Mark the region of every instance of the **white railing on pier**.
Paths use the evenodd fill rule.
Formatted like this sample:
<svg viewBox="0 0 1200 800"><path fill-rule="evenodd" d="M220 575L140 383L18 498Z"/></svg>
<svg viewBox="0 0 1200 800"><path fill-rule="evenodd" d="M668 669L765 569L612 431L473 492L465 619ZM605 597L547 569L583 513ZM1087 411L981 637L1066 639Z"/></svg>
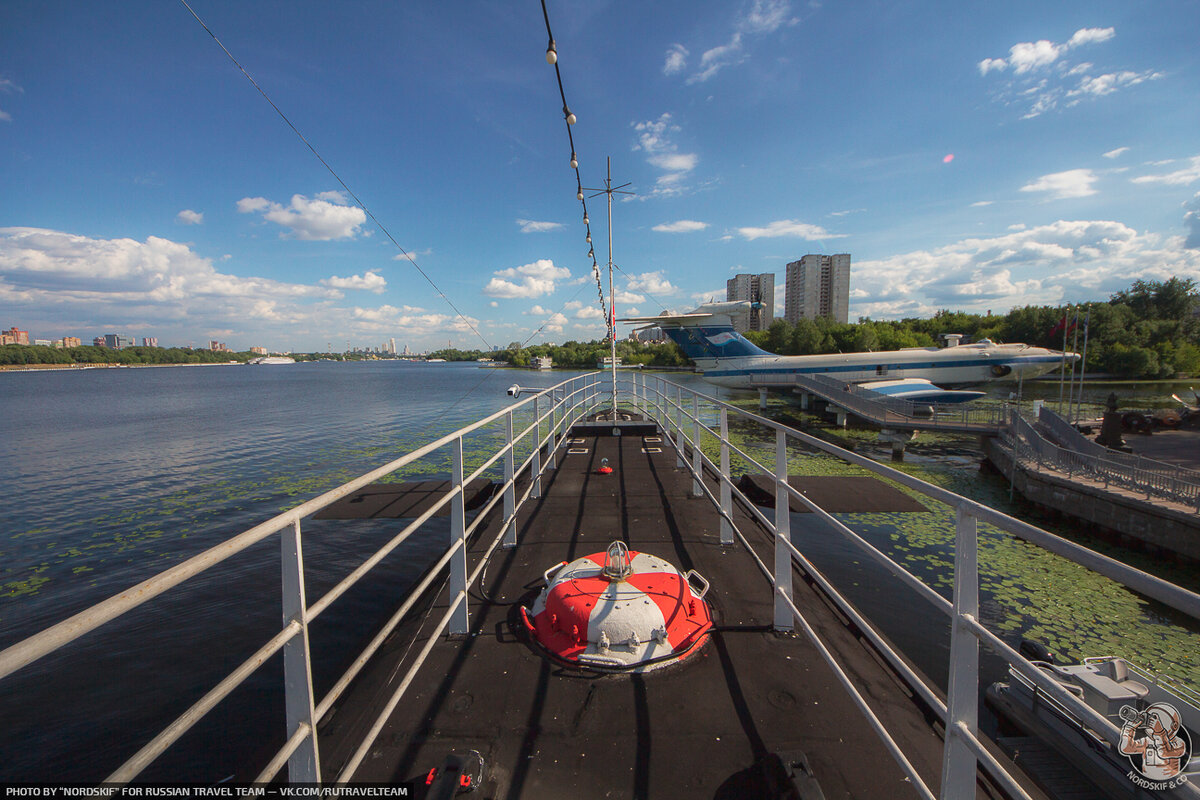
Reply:
<svg viewBox="0 0 1200 800"><path fill-rule="evenodd" d="M1039 689L1099 731L1106 720L1049 678L978 621L977 521L981 521L1079 563L1195 619L1200 619L1200 596L953 493L773 421L656 376L632 374L622 399L657 423L676 452L677 467L690 471L693 495L707 497L720 514L720 543L745 548L771 585L775 627L786 631L798 626L810 638L923 798L935 796L792 599L792 570L797 566L810 575L866 636L944 724L946 733L940 797L973 797L980 765L1013 797L1028 797L1018 783L980 742L977 720L979 642L990 648ZM129 782L275 653L283 652L287 725L284 743L256 779L271 781L286 763L290 781L311 782L322 780L317 727L345 690L427 590L439 579L447 581L447 608L379 711L367 734L333 780L347 783L357 770L442 633L463 634L469 630L468 596L496 547L517 545L518 520L526 500L540 496L542 474L556 466L556 450L573 424L611 402L608 376L595 373L570 379L452 433L280 515L0 652L0 680L274 534L280 534L283 620L277 633L108 777L113 783ZM799 446L831 454L955 509L956 527L953 600L945 598L788 484L789 454ZM791 542L789 500L794 497L952 619L950 681L945 703ZM452 486L439 500L314 603L305 598L301 520L371 483L449 448ZM450 534L446 550L319 703L313 687L308 624L446 505L450 505ZM775 515L770 519L736 487L731 470L731 453L775 479ZM502 462L503 484L468 525L463 504L463 486ZM773 444L774 458L766 465L728 439L730 416L759 427ZM502 444L468 475L463 458L464 439L495 424L502 426ZM739 528L733 507L734 499L773 537L773 554L764 561ZM495 508L502 510L501 525L472 571L468 571L467 546ZM513 424L517 412L531 417L519 431ZM518 499L517 476L530 479ZM704 450L719 450L716 463Z"/></svg>
<svg viewBox="0 0 1200 800"><path fill-rule="evenodd" d="M1177 465L1148 458L1135 454L1110 449L1086 437L1072 424L1045 405L1039 407L1037 420L1058 444L1068 449L1087 455L1093 455L1115 463L1124 465L1134 469L1174 476L1188 482L1200 485L1200 472Z"/></svg>
<svg viewBox="0 0 1200 800"><path fill-rule="evenodd" d="M256 778L260 782L271 781L286 763L291 782L321 781L317 725L426 590L448 574L451 600L437 630L459 635L468 631L467 590L476 583L488 557L500 543L514 544L519 512L527 499L540 496L542 472L555 467L555 454L561 433L611 399L611 390L598 372L567 380L447 435L252 528L0 652L0 680L277 533L281 538L283 627L222 680L106 778L107 783L125 783L133 779L278 652L283 654L287 740ZM451 489L319 599L309 605L306 599L300 521L369 484L448 449L451 457ZM319 703L314 696L308 625L446 505L450 505L450 538L445 552ZM349 781L437 638L435 633L401 682L365 740L335 780ZM462 486L485 473L503 459L504 482L467 525ZM467 576L466 546L493 508L502 503L503 524L476 569ZM492 424L503 425L503 444L469 474L465 474L462 443L473 434L487 435ZM516 496L516 476L527 472L530 481L519 500ZM532 417L520 431L513 428L516 413ZM431 466L430 472L444 472L444 466ZM518 465L517 452L529 452Z"/></svg>
<svg viewBox="0 0 1200 800"><path fill-rule="evenodd" d="M1068 478L1086 479L1103 484L1105 488L1119 487L1144 496L1146 500L1155 499L1168 500L1185 505L1194 513L1200 514L1200 474L1164 463L1112 451L1090 442L1098 451L1084 452L1057 444L1044 436L1028 421L1014 412L1010 420L1009 433L1020 445L1014 447L1017 462L1024 466L1059 473ZM1039 421L1061 419L1051 413L1047 418L1043 407Z"/></svg>
<svg viewBox="0 0 1200 800"><path fill-rule="evenodd" d="M635 395L639 408L657 420L677 452L677 465L688 469L706 497L716 505L721 517L721 543L741 542L773 587L776 629L793 630L793 620L815 644L922 797L935 797L791 599L791 571L794 564L806 571L879 650L887 661L942 721L946 732L939 797L944 800L975 796L977 769L982 768L1012 797L1030 797L980 741L977 721L980 642L1010 665L1022 677L1116 746L1116 728L1101 715L1054 681L979 620L977 523L981 521L1097 572L1200 622L1200 595L1153 576L973 501L784 425L655 377L642 375L642 385ZM955 529L953 599L945 598L788 483L788 446L800 445L834 455L954 509ZM952 620L948 696L945 703L790 541L789 498L795 498ZM730 467L730 450L775 481L775 512L773 521L736 487ZM754 423L774 435L774 463L763 464L728 440L729 415ZM774 570L757 555L733 519L733 497L774 537ZM704 454L700 405L719 414L719 464ZM719 498L703 482L704 476L719 481ZM1160 683L1178 683L1169 676L1157 676ZM693 436L686 435L686 419L692 422ZM1189 784L1190 796L1200 796ZM691 395L691 413L685 396ZM684 456L690 450L692 463Z"/></svg>

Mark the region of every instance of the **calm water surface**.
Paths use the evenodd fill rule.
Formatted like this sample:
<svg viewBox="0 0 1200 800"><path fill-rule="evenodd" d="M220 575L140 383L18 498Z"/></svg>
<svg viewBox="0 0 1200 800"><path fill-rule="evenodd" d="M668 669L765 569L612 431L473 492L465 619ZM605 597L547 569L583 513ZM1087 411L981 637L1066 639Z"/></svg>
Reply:
<svg viewBox="0 0 1200 800"><path fill-rule="evenodd" d="M218 366L0 374L0 466L10 478L0 515L0 645L7 646L274 515L512 402L503 391L510 383L548 387L573 373L483 369L467 364L359 362L260 367ZM264 641L279 625L278 539L272 538L209 572L11 677L0 692L0 780L101 779ZM1138 647L1180 672L1196 642L1195 630L1144 600L1071 571L1065 562L998 535L984 536L985 617L1014 637L1027 632L1056 644L1095 649L1119 642L1121 632L1136 627ZM235 773L282 731L279 665L270 664L145 774L150 778L215 781ZM445 523L435 520L314 623L312 634L318 694L323 692L445 543ZM809 555L928 672L943 681L948 644L943 631L920 624L884 573L828 531L794 516L794 529ZM847 523L946 592L952 526L943 515L846 515ZM403 522L311 522L303 527L310 602L399 530ZM1022 516L1029 511L1007 500L1006 484L978 475L978 452L970 440L932 437L916 449L905 470ZM1156 386L1132 391L1150 404L1177 390ZM806 466L818 471L838 470L830 458L815 456ZM712 389L692 374L672 373L667 378ZM1097 623L1079 632L1080 602ZM1088 400L1102 401L1112 387L1089 388ZM753 395L720 393L753 409ZM1036 389L1056 399L1056 386Z"/></svg>

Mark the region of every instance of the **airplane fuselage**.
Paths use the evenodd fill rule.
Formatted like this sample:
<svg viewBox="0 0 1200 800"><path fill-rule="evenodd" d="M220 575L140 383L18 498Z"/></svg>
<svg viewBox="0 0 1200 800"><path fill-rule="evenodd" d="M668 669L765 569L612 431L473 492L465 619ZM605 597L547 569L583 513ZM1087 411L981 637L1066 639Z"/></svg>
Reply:
<svg viewBox="0 0 1200 800"><path fill-rule="evenodd" d="M985 342L944 348L913 348L894 351L801 356L751 355L726 358L694 358L706 381L732 388L783 387L793 385L795 375L820 374L855 383L901 378L922 378L944 387L974 385L999 380L1028 379L1055 369L1063 363L1063 354L1043 348L1017 344L1003 345Z"/></svg>

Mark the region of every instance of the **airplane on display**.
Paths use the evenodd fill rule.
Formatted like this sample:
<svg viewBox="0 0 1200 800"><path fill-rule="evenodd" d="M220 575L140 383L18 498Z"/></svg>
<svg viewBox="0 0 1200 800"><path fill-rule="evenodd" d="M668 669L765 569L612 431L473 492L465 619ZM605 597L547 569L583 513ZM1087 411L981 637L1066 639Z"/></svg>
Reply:
<svg viewBox="0 0 1200 800"><path fill-rule="evenodd" d="M982 396L983 392L948 388L975 385L1000 380L1013 381L1032 378L1079 359L1079 355L1023 344L998 344L987 339L960 345L961 335L946 334L947 346L908 348L890 351L794 356L780 356L757 347L734 329L733 316L748 313L752 305L747 301L703 304L689 313L623 319L619 321L644 325L640 330L658 327L684 350L711 383L736 389L791 388L797 375L825 375L892 397L929 402L963 402Z"/></svg>

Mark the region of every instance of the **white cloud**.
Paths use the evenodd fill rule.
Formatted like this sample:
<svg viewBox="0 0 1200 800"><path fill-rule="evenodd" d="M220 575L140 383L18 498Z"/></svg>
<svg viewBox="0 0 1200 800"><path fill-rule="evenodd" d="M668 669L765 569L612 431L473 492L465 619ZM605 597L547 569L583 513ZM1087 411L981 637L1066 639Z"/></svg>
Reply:
<svg viewBox="0 0 1200 800"><path fill-rule="evenodd" d="M10 79L0 78L0 93L23 93L24 89ZM0 121L11 121L13 116L0 108Z"/></svg>
<svg viewBox="0 0 1200 800"><path fill-rule="evenodd" d="M211 259L195 253L189 245L153 236L141 242L130 238L98 239L59 231L31 228L1 228L0 233L0 306L21 309L21 318L47 333L91 336L106 330L146 331L170 345L221 338L238 348L258 344L274 347L324 347L328 330L340 338L398 336L434 344L448 333L470 333L467 321L449 314L430 313L411 306L343 306L344 290L331 285L311 285L219 272ZM368 276L338 280L362 284L363 289L382 279Z"/></svg>
<svg viewBox="0 0 1200 800"><path fill-rule="evenodd" d="M552 231L563 227L563 223L540 221L536 221L521 219L517 219L516 222L520 227L521 233L531 233Z"/></svg>
<svg viewBox="0 0 1200 800"><path fill-rule="evenodd" d="M1131 149L1128 147L1120 147L1106 152L1102 154L1103 157L1109 159L1116 159Z"/></svg>
<svg viewBox="0 0 1200 800"><path fill-rule="evenodd" d="M705 82L725 68L745 61L749 56L745 53L746 37L757 37L773 33L785 25L795 25L800 21L791 15L790 3L786 0L755 0L745 12L734 20L734 30L728 43L710 48L702 54L698 70L686 79L688 85ZM664 66L664 74L674 74L683 70L685 62L681 60L672 61L668 52L668 63L674 67L669 73Z"/></svg>
<svg viewBox="0 0 1200 800"><path fill-rule="evenodd" d="M988 200L986 201L978 201L970 204L970 207L975 208L981 207L985 207L993 204L995 202Z"/></svg>
<svg viewBox="0 0 1200 800"><path fill-rule="evenodd" d="M786 0L754 0L753 4L749 10L738 22L738 29L748 33L763 34L772 33L781 27L788 24L794 24L799 21L790 16L791 12L790 5Z"/></svg>
<svg viewBox="0 0 1200 800"><path fill-rule="evenodd" d="M689 53L686 47L680 44L674 44L668 49L663 68L663 74L668 76L676 74L680 72L686 67L687 59Z"/></svg>
<svg viewBox="0 0 1200 800"><path fill-rule="evenodd" d="M1011 47L1008 58L986 58L976 64L982 77L994 72L1003 73L1011 68L1013 78L1000 84L994 93L994 99L1005 104L1029 104L1022 118L1029 119L1064 106L1069 108L1089 99L1099 98L1125 88L1163 77L1163 73L1150 70L1142 72L1114 71L1093 75L1095 66L1092 62L1068 63L1066 55L1079 47L1105 42L1115 37L1115 28L1079 28L1066 43L1057 43L1047 40L1017 43Z"/></svg>
<svg viewBox="0 0 1200 800"><path fill-rule="evenodd" d="M652 230L657 232L674 233L694 232L706 229L708 227L708 223L690 220L680 220L670 223L665 223L654 226Z"/></svg>
<svg viewBox="0 0 1200 800"><path fill-rule="evenodd" d="M588 306L583 308L578 309L574 315L576 319L604 319L604 314L597 306Z"/></svg>
<svg viewBox="0 0 1200 800"><path fill-rule="evenodd" d="M554 292L556 281L565 280L571 276L568 269L554 266L553 261L549 259L541 259L535 262L518 267L495 271L494 276L484 288L484 294L494 297L507 298L537 298Z"/></svg>
<svg viewBox="0 0 1200 800"><path fill-rule="evenodd" d="M1048 192L1051 200L1076 198L1093 195L1097 193L1093 185L1098 177L1091 169L1076 169L1042 176L1035 181L1021 187L1020 191L1027 192Z"/></svg>
<svg viewBox="0 0 1200 800"><path fill-rule="evenodd" d="M1200 155L1190 157L1190 162L1188 166L1174 172L1162 175L1149 175L1132 178L1133 183L1162 183L1170 185L1187 185L1200 179ZM1162 163L1172 163L1168 161Z"/></svg>
<svg viewBox="0 0 1200 800"><path fill-rule="evenodd" d="M615 291L615 300L617 303L630 304L644 303L646 299L645 296L624 289L618 288Z"/></svg>
<svg viewBox="0 0 1200 800"><path fill-rule="evenodd" d="M1200 250L1200 193L1197 193L1184 207L1186 211L1184 218L1184 224L1189 232L1183 247Z"/></svg>
<svg viewBox="0 0 1200 800"><path fill-rule="evenodd" d="M542 332L558 333L562 333L568 321L567 317L559 312L551 312L538 306L536 306L528 312L531 315L544 318L541 328Z"/></svg>
<svg viewBox="0 0 1200 800"><path fill-rule="evenodd" d="M643 292L650 295L661 295L672 294L678 291L663 275L661 271L653 271L629 276L625 287L632 292ZM642 302L640 300L625 302Z"/></svg>
<svg viewBox="0 0 1200 800"><path fill-rule="evenodd" d="M1008 62L1016 74L1022 74L1047 65L1054 62L1066 49L1047 40L1040 40L1036 42L1023 42L1012 46Z"/></svg>
<svg viewBox="0 0 1200 800"><path fill-rule="evenodd" d="M844 235L831 234L821 227L793 220L778 220L770 223L765 227L743 227L738 229L738 233L747 240L754 240L760 238L797 237L812 241L824 239L844 238Z"/></svg>
<svg viewBox="0 0 1200 800"><path fill-rule="evenodd" d="M1081 45L1104 42L1115 36L1115 28L1101 28L1078 29L1065 44L1057 44L1048 40L1039 40L1035 42L1021 42L1011 46L1009 58L985 58L977 64L982 76L992 71L1002 71L1011 66L1016 74L1022 74L1043 68L1053 63L1070 50Z"/></svg>
<svg viewBox="0 0 1200 800"><path fill-rule="evenodd" d="M359 290L371 291L377 294L383 293L387 286L386 279L375 270L371 270L362 275L355 275L348 277L333 276L318 281L322 285L338 289Z"/></svg>
<svg viewBox="0 0 1200 800"><path fill-rule="evenodd" d="M1097 76L1085 76L1081 78L1076 88L1066 91L1065 97L1078 103L1078 98L1087 95L1098 97L1114 93L1120 88L1137 85L1147 80L1157 79L1163 77L1163 73L1152 71L1137 73L1129 71L1124 71L1117 73L1110 73Z"/></svg>
<svg viewBox="0 0 1200 800"><path fill-rule="evenodd" d="M707 81L725 67L738 63L745 58L742 55L742 32L735 32L728 44L718 46L705 51L701 56L700 71L688 77L685 83L690 84Z"/></svg>
<svg viewBox="0 0 1200 800"><path fill-rule="evenodd" d="M263 219L289 229L282 236L307 241L323 241L352 238L359 234L359 228L366 222L366 214L361 208L354 206L339 192L321 192L311 199L299 194L293 195L290 204L286 207L262 197L246 197L238 201L237 210L242 213L252 213L263 212Z"/></svg>
<svg viewBox="0 0 1200 800"><path fill-rule="evenodd" d="M677 146L672 140L672 136L681 130L679 126L672 123L671 113L664 113L656 120L631 124L637 134L637 143L632 150L644 152L648 163L666 173L658 178L656 189L651 192L649 196L671 196L683 193L686 187L681 185L683 180L698 164L698 156L693 153L680 153Z"/></svg>
<svg viewBox="0 0 1200 800"><path fill-rule="evenodd" d="M723 287L717 290L693 293L689 297L694 305L698 305L710 302L723 302L726 296L726 289Z"/></svg>
<svg viewBox="0 0 1200 800"><path fill-rule="evenodd" d="M1077 30L1068 42L1066 47L1071 48L1086 44L1104 42L1114 37L1115 33L1115 29L1111 27L1106 28L1090 28Z"/></svg>
<svg viewBox="0 0 1200 800"><path fill-rule="evenodd" d="M1200 252L1185 249L1183 238L1141 234L1121 223L1112 221L1061 221L992 237L966 239L934 250L920 251L854 264L851 286L867 288L868 299L852 304L851 315L904 316L947 307L969 311L1002 310L1021 305L1052 304L1067 299L1092 299L1116 292L1137 279L1164 280L1172 275L1200 278Z"/></svg>
<svg viewBox="0 0 1200 800"><path fill-rule="evenodd" d="M236 205L238 212L243 213L253 213L267 208L272 204L268 200L262 197L255 197L253 198L247 197L239 200Z"/></svg>
<svg viewBox="0 0 1200 800"><path fill-rule="evenodd" d="M176 218L180 224L195 225L203 223L203 213L188 209L179 211Z"/></svg>
<svg viewBox="0 0 1200 800"><path fill-rule="evenodd" d="M985 58L977 64L981 74L986 76L990 71L1004 71L1007 67L1007 61L1002 58L995 59L991 58Z"/></svg>

